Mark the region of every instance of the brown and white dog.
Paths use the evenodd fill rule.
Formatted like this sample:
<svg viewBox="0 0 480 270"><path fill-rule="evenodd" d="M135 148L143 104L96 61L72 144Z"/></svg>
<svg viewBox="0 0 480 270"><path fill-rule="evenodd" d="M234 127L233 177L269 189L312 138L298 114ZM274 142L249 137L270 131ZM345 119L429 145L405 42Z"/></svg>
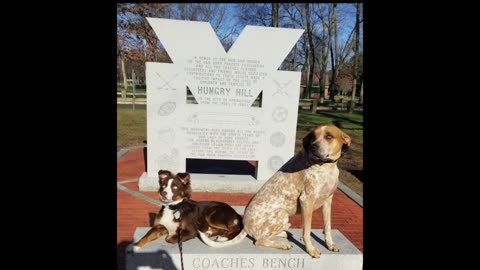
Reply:
<svg viewBox="0 0 480 270"><path fill-rule="evenodd" d="M241 216L230 206L224 203L211 201L199 202L190 200L191 194L191 182L189 173L179 173L175 175L168 171L160 169L159 173L160 190L159 188L160 200L162 206L154 221L154 226L147 233L144 237L134 244L134 249L138 250L146 244L157 239L163 235L166 235L166 241L170 243L177 243L179 235L176 233L180 225L181 235L181 241L184 242L197 236L199 232L203 233L206 237L217 236L216 241L225 241L232 239L240 233L243 227ZM212 242L216 242L209 239Z"/></svg>
<svg viewBox="0 0 480 270"><path fill-rule="evenodd" d="M273 236L287 237L286 230L290 228L289 216L301 213L303 220L303 239L307 251L311 256L316 258L320 257L320 251L311 242L310 236L311 232L312 212L322 206L323 213L325 239L329 250L338 252L339 249L332 239L331 232L331 208L332 198L337 186L339 173L337 161L351 144L351 138L338 128L332 125L318 127L307 135L303 140L303 149L293 157L276 172L259 190L246 207L243 219L244 228L240 234L232 240L223 242L208 242L208 238L200 233L200 237L211 246L220 247L235 244L241 241L247 234L254 238L256 246L271 247L281 249L289 249L293 246L287 242L271 240Z"/></svg>

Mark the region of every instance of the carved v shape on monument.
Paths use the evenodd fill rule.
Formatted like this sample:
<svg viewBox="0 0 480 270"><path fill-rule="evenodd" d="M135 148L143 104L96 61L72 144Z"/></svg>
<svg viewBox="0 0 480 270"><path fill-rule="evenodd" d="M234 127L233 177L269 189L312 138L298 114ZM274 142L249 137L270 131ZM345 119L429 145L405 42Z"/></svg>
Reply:
<svg viewBox="0 0 480 270"><path fill-rule="evenodd" d="M278 68L305 30L252 26L246 26L227 53L209 22L188 21L154 18L146 18L171 58L172 63L146 62L147 97L147 175L140 178L139 185L141 190L158 190L157 171L162 169L180 172L187 171L186 159L256 161L256 180L266 180L272 175L294 154L300 83L300 72L292 71L279 71ZM198 104L187 104L187 87L194 96ZM261 108L251 106L261 91L263 93ZM231 190L231 184L224 185ZM221 187L220 181L215 187Z"/></svg>

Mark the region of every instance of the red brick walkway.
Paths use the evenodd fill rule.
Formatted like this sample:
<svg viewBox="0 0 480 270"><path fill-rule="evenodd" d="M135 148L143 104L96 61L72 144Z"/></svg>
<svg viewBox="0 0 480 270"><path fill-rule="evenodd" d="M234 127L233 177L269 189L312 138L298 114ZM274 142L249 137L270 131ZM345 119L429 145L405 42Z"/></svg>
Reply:
<svg viewBox="0 0 480 270"><path fill-rule="evenodd" d="M159 207L119 189L117 189L117 257L118 269L125 269L125 248L131 241L136 227L149 227L153 221L154 215L158 212ZM342 192L342 191L337 190L333 198L332 209L332 228L337 229L345 235L359 250L363 252L363 209ZM137 149L129 152L117 161L117 181L138 179L144 171L144 162L143 149ZM220 201L237 206L245 206L254 194L204 193L206 192L193 192L192 199L197 200L209 200ZM313 217L312 228L323 229L323 220L320 208L314 212ZM301 217L297 215L289 218L293 228L301 228ZM133 182L122 185L132 190L139 192L138 187L138 182ZM140 192L143 194L156 200L158 196L156 192Z"/></svg>

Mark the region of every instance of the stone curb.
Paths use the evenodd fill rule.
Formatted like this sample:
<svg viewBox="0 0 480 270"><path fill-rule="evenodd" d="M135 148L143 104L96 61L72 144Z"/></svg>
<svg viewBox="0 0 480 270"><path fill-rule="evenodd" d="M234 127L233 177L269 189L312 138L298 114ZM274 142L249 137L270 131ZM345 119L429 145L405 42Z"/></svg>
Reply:
<svg viewBox="0 0 480 270"><path fill-rule="evenodd" d="M363 208L363 198L352 190L347 186L341 182L339 180L338 187L346 196L350 198L360 206Z"/></svg>
<svg viewBox="0 0 480 270"><path fill-rule="evenodd" d="M133 150L145 147L147 145L141 145L137 146L133 146L124 148L122 148L117 152L117 160L119 160L119 159L130 151Z"/></svg>

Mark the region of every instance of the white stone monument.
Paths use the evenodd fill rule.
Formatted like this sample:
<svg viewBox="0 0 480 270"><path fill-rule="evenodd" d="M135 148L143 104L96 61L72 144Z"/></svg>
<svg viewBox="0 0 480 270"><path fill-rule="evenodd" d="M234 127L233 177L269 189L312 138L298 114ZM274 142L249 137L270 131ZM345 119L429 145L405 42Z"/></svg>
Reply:
<svg viewBox="0 0 480 270"><path fill-rule="evenodd" d="M247 160L258 161L257 165L256 180L248 175L218 175L192 174L192 188L196 191L254 192L287 161L294 155L297 118L299 98L300 72L278 71L280 65L305 30L251 26L246 26L227 53L209 23L155 18L146 18L165 48L173 63L146 62L147 105L147 172L142 175L139 181L139 188L143 191L158 191L158 170L163 169L179 172L186 172L186 159ZM190 90L198 104L187 104L187 86ZM251 107L255 100L263 90L261 107Z"/></svg>

